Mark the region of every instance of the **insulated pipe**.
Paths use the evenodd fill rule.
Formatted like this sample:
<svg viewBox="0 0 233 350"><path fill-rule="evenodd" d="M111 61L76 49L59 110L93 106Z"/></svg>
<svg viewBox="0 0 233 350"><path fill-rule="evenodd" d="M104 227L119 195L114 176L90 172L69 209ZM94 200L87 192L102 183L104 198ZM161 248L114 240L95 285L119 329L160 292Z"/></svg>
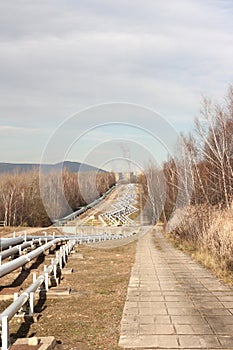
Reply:
<svg viewBox="0 0 233 350"><path fill-rule="evenodd" d="M7 257L12 256L20 252L26 248L31 247L38 244L39 242L38 238L37 240L33 240L29 242L24 242L23 244L7 249L0 253L0 256L2 260L6 259Z"/></svg>
<svg viewBox="0 0 233 350"><path fill-rule="evenodd" d="M31 252L20 257L15 259L15 260L8 262L0 266L0 277L2 277L11 272L24 265L41 254L42 253L50 248L50 247L59 242L66 240L67 239L59 239L57 238L37 248Z"/></svg>
<svg viewBox="0 0 233 350"><path fill-rule="evenodd" d="M64 238L69 239L71 238L67 235L47 235L49 236L41 235L38 235L34 236L27 236L27 240L29 240L29 241L33 239L42 239L40 240L44 241L48 240L46 241L54 240L56 238ZM72 238L72 235L71 236Z"/></svg>
<svg viewBox="0 0 233 350"><path fill-rule="evenodd" d="M3 250L7 249L11 246L14 246L20 244L24 242L24 237L20 236L21 237L13 238L0 238L0 249Z"/></svg>
<svg viewBox="0 0 233 350"><path fill-rule="evenodd" d="M8 249L10 248L8 247L13 247L17 245L21 244L25 242L25 236L18 236L20 237L12 238L0 238L0 250L2 251ZM27 235L26 237L26 241L29 241L41 238L42 241L51 240L52 240L55 238L62 238L62 236L60 235L55 235L57 236L52 235L46 236L42 235L32 236Z"/></svg>

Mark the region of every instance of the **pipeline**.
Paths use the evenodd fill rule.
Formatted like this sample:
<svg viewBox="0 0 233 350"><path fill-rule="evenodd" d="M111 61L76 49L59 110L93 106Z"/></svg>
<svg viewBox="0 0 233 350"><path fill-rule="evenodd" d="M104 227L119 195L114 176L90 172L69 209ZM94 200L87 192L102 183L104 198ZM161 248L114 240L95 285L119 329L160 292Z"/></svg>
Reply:
<svg viewBox="0 0 233 350"><path fill-rule="evenodd" d="M17 254L21 255L21 252L25 249L29 247L33 248L31 247L38 245L36 244L40 244L40 240L38 239L36 239L31 241L22 243L22 244L5 250L0 253L0 260L3 260L11 256L15 256Z"/></svg>
<svg viewBox="0 0 233 350"><path fill-rule="evenodd" d="M0 246L1 250L3 250L7 249L11 246L15 246L24 242L24 237L20 236L21 237L13 238L0 238Z"/></svg>
<svg viewBox="0 0 233 350"><path fill-rule="evenodd" d="M31 252L20 257L15 259L15 260L8 262L0 266L0 277L2 277L11 272L31 261L33 259L40 255L42 253L49 249L52 246L62 241L67 241L67 239L60 238L57 238L37 248Z"/></svg>

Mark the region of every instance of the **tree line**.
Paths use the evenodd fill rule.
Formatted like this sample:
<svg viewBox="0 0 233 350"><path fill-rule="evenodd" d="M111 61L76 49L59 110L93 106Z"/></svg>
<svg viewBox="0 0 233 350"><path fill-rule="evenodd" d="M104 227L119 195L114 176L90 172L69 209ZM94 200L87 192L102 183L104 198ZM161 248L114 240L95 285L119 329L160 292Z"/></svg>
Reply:
<svg viewBox="0 0 233 350"><path fill-rule="evenodd" d="M179 207L186 206L188 199L191 205L198 205L203 204L211 206L216 206L221 209L228 209L232 208L233 194L233 88L231 85L223 104L213 103L209 98L203 98L202 106L200 116L195 119L195 125L192 132L187 135L181 134L179 143L177 146L177 156L170 159L163 163L162 169L153 164L148 164L144 174L139 181L143 184L144 192L148 197L151 209L151 221L155 222L160 219L168 221L172 214L177 203L177 198L179 193Z"/></svg>
<svg viewBox="0 0 233 350"><path fill-rule="evenodd" d="M87 197L83 198L81 189L79 184L78 173L73 173L64 168L61 176L55 171L39 175L38 169L21 173L16 172L12 173L6 173L0 174L0 221L4 221L7 226L47 226L51 224L51 215L48 215L41 197L40 186L40 180L46 185L46 194L49 205L53 206L53 218L59 218L68 214L70 209L74 211L87 204ZM94 194L90 193L88 198L91 202L96 197L100 196L115 184L115 175L111 172L99 172L95 174L95 190ZM82 177L89 192L93 191L92 186L88 186L90 179L93 181L93 174L88 172L82 175ZM69 206L65 211L60 205L59 196L62 191Z"/></svg>

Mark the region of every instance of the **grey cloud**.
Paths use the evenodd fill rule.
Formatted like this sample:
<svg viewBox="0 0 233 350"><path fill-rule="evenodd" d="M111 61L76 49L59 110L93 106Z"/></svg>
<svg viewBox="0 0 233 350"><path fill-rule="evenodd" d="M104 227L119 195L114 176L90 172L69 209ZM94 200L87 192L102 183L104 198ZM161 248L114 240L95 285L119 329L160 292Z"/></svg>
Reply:
<svg viewBox="0 0 233 350"><path fill-rule="evenodd" d="M2 125L4 126L0 126L0 135L5 135L9 136L9 134L15 136L17 136L19 134L24 134L22 135L29 134L35 134L39 133L40 130L35 128L27 128L11 126L7 125Z"/></svg>
<svg viewBox="0 0 233 350"><path fill-rule="evenodd" d="M174 122L186 122L198 113L201 94L221 95L233 76L232 62L233 58L233 27L232 23L233 5L228 1L176 0L172 2L159 0L135 1L55 0L14 0L0 3L0 88L1 96L0 111L1 125L28 125L32 127L53 128L66 116L80 108L97 103L112 101L134 102L154 108Z"/></svg>

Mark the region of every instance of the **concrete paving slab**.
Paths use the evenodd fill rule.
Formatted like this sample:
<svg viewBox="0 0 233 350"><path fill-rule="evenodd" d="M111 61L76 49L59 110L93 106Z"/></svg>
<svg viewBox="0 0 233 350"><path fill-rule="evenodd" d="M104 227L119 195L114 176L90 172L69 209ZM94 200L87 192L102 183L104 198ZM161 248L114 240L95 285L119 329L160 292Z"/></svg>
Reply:
<svg viewBox="0 0 233 350"><path fill-rule="evenodd" d="M224 316L222 315L226 316L231 315L231 312L225 308L210 309L206 309L201 307L202 308L199 308L200 313L203 315L211 315Z"/></svg>
<svg viewBox="0 0 233 350"><path fill-rule="evenodd" d="M186 349L191 349L194 347L196 347L202 349L209 349L209 347L219 348L222 346L221 345L218 340L218 338L214 335L180 335L179 338L180 346Z"/></svg>
<svg viewBox="0 0 233 350"><path fill-rule="evenodd" d="M168 314L172 316L176 315L179 316L195 315L199 315L200 313L198 309L187 307L189 308L173 307L168 307Z"/></svg>
<svg viewBox="0 0 233 350"><path fill-rule="evenodd" d="M212 324L212 326L211 326L214 331L215 332L219 334L229 334L227 335L232 334L233 336L233 326L231 323L230 325L226 324Z"/></svg>
<svg viewBox="0 0 233 350"><path fill-rule="evenodd" d="M189 324L193 325L198 324L203 325L208 324L206 320L201 316L195 316L191 315L187 316L188 315L182 316L178 316L174 315L176 316L171 316L172 323L177 324Z"/></svg>
<svg viewBox="0 0 233 350"><path fill-rule="evenodd" d="M120 346L127 348L129 347L129 342L131 348L152 348L169 349L173 347L178 348L178 343L176 335L138 335L137 337L133 336L128 336L124 338L124 336L121 337L121 341Z"/></svg>
<svg viewBox="0 0 233 350"><path fill-rule="evenodd" d="M233 295L221 295L217 297L219 298L218 299L222 302L228 302L226 301L232 302L233 298Z"/></svg>
<svg viewBox="0 0 233 350"><path fill-rule="evenodd" d="M223 325L233 325L233 317L231 316L205 316L206 321L212 326L215 326L220 328Z"/></svg>
<svg viewBox="0 0 233 350"><path fill-rule="evenodd" d="M201 323L203 324L177 324L175 325L176 333L180 335L187 335L191 334L202 335L209 335L213 334L213 331L209 325L205 324Z"/></svg>
<svg viewBox="0 0 233 350"><path fill-rule="evenodd" d="M223 301L222 303L224 306L225 307L229 309L233 309L233 301ZM233 297L232 298L233 300Z"/></svg>
<svg viewBox="0 0 233 350"><path fill-rule="evenodd" d="M233 336L232 335L228 336L230 335L227 335L223 336L219 336L219 340L222 345L222 346L227 347L232 347L233 340Z"/></svg>
<svg viewBox="0 0 233 350"><path fill-rule="evenodd" d="M197 300L199 301L194 301L194 302L195 307L202 309L216 309L220 308L221 309L223 308L223 304L221 302L215 301L205 301L205 303L203 303L203 300Z"/></svg>
<svg viewBox="0 0 233 350"><path fill-rule="evenodd" d="M167 316L161 315L140 315L138 320L140 324L171 324L171 320L170 316L166 315Z"/></svg>
<svg viewBox="0 0 233 350"><path fill-rule="evenodd" d="M157 307L153 306L155 307L140 307L139 310L140 315L167 315L167 309L164 307Z"/></svg>
<svg viewBox="0 0 233 350"><path fill-rule="evenodd" d="M139 326L139 333L143 335L144 334L151 334L151 335L155 334L160 335L175 334L175 329L173 325L169 324L145 324Z"/></svg>

